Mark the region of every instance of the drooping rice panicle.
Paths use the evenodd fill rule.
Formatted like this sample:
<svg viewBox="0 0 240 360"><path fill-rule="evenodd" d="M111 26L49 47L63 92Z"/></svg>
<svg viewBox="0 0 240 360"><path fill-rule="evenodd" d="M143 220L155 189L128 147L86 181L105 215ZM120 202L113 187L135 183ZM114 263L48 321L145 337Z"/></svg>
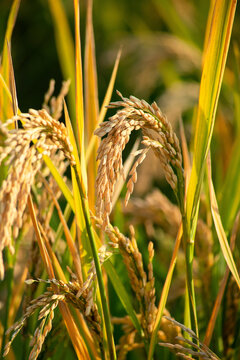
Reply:
<svg viewBox="0 0 240 360"><path fill-rule="evenodd" d="M4 161L9 167L7 178L3 182L0 191L0 274L2 279L4 275L4 269L2 257L2 251L7 245L11 252L15 252L11 240L12 236L16 238L22 225L23 214L26 207L27 201L36 173L40 168L43 155L50 155L53 150L61 150L66 158L69 160L71 165L76 164L72 152L72 147L68 136L66 127L61 123L50 116L46 110L37 110L30 109L28 113L15 116L3 124L0 122L0 131L5 139L1 142L0 153L0 164ZM8 130L8 126L14 123L19 120L23 125L23 128ZM11 230L13 225L13 233Z"/></svg>
<svg viewBox="0 0 240 360"><path fill-rule="evenodd" d="M184 358L188 358L187 357L183 357L188 354L191 355L189 358L193 358L213 360L219 360L218 356L211 351L205 344L201 343L196 335L193 331L182 324L178 322L174 319L168 316L164 316L163 318L164 318L173 324L176 325L183 330L183 331L188 333L192 339L196 340L197 344L185 337L179 336L179 334L176 338L180 343L173 344L175 343L171 342L172 343L165 342L163 343L161 342L158 344L164 347L167 347L176 351L178 356L180 356Z"/></svg>
<svg viewBox="0 0 240 360"><path fill-rule="evenodd" d="M19 321L14 324L8 329L7 333L11 334L9 342L5 345L4 356L8 354L11 344L23 326L26 320L36 311L40 309L38 320L41 321L35 332L30 344L33 347L29 356L29 360L35 360L38 356L47 335L51 330L52 326L52 322L54 315L54 310L58 305L58 301L66 301L81 311L97 344L101 347L102 345L102 339L101 320L95 303L93 297L93 287L85 289L80 296L77 296L80 286L77 278L65 284L63 281L54 279L46 280L39 279L35 280L30 279L25 282L29 285L35 283L43 282L47 284L48 288L46 292L30 302L30 304L26 309L25 313ZM58 293L56 293L56 288L57 286Z"/></svg>
<svg viewBox="0 0 240 360"><path fill-rule="evenodd" d="M121 108L116 114L109 118L109 121L101 123L95 134L102 138L107 135L102 141L98 150L98 156L99 164L96 182L97 201L96 206L98 216L104 219L103 227L109 223L109 215L112 209L112 200L114 189L116 182L123 171L122 158L122 153L130 137L131 131L141 129L144 136L142 142L146 149L142 151L139 159L137 160L130 173L131 177L127 185L128 189L126 196L126 202L127 202L133 190L134 184L137 179L136 168L144 159L147 149L152 148L159 159L167 180L176 193L178 180L176 173L179 172L182 174L182 157L179 142L177 137L165 115L163 115L160 109L155 102L151 106L145 100L140 100L132 96L125 98L118 92L122 100L117 102L110 103L109 108Z"/></svg>

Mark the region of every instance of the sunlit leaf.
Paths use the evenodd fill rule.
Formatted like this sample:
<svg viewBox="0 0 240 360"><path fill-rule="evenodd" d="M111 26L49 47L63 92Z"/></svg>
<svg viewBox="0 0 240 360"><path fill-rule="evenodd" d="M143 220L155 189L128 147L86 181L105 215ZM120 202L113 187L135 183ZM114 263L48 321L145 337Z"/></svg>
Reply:
<svg viewBox="0 0 240 360"><path fill-rule="evenodd" d="M54 28L56 43L59 59L63 75L66 80L70 79L71 83L69 91L69 104L72 121L73 127L75 132L77 133L77 130L75 118L75 79L74 56L74 45L73 38L68 20L66 16L66 12L64 8L61 0L48 0L49 7L51 12Z"/></svg>
<svg viewBox="0 0 240 360"><path fill-rule="evenodd" d="M14 0L12 4L12 5L8 19L7 27L5 35L3 51L2 58L2 64L0 68L1 75L3 78L7 86L9 87L9 62L8 51L7 47L8 47L7 43L11 43L11 39L16 20L21 0ZM5 120L11 117L12 115L12 111L11 104L1 86L0 88L0 117L1 121Z"/></svg>
<svg viewBox="0 0 240 360"><path fill-rule="evenodd" d="M98 116L99 111L98 94L97 75L95 53L95 45L93 28L92 17L92 0L87 1L87 12L86 31L85 50L84 73L85 77L84 80L85 90L84 94L85 104L85 111L86 133L87 142L92 137L93 133L97 126ZM96 143L91 157L89 160L87 167L88 173L88 194L89 206L92 211L96 210L95 209L95 181L97 172L97 168L96 157L98 144Z"/></svg>
<svg viewBox="0 0 240 360"><path fill-rule="evenodd" d="M191 242L194 238L195 232L194 223L196 226L196 221L195 217L197 216L200 193L206 157L210 146L219 96L228 51L232 28L236 5L236 0L216 0L214 8L210 14L211 20L209 20L211 24L209 33L207 33L208 39L205 43L203 68L200 88L198 109L195 136L193 163L189 186L187 196L187 218L191 240Z"/></svg>

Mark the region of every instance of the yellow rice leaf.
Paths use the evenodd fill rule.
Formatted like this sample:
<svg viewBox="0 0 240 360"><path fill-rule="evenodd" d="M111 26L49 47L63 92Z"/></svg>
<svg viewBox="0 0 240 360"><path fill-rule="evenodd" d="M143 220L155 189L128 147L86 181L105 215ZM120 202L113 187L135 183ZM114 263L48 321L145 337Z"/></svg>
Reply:
<svg viewBox="0 0 240 360"><path fill-rule="evenodd" d="M74 56L74 45L73 38L66 14L61 0L48 0L49 7L51 12L54 27L56 43L59 60L63 75L66 80L69 79L71 80L71 84L68 96L70 108L71 118L72 118L74 131L77 132L77 129L75 119L75 79Z"/></svg>
<svg viewBox="0 0 240 360"><path fill-rule="evenodd" d="M9 69L9 82L11 95L12 101L12 106L13 114L16 115L17 115L18 111L18 103L17 96L15 79L13 66L11 52L10 44L7 39L7 50ZM17 129L17 123L16 121L15 126Z"/></svg>
<svg viewBox="0 0 240 360"><path fill-rule="evenodd" d="M196 127L194 143L194 148L193 163L189 185L187 195L187 207L186 205L187 220L190 233L190 241L194 241L196 222L200 193L206 158L210 145L214 126L217 107L226 61L229 46L236 5L236 0L216 0L213 9L209 14L210 18L208 22L210 25L206 35L208 39L205 43L204 60L200 88Z"/></svg>
<svg viewBox="0 0 240 360"><path fill-rule="evenodd" d="M99 109L98 97L97 76L95 53L95 45L93 28L92 17L92 0L87 1L87 15L86 30L85 53L85 62L84 66L85 82L85 112L86 134L87 142L93 134L93 133L97 126L98 117ZM89 205L90 209L94 212L95 206L95 181L97 172L97 168L96 157L98 144L96 143L94 147L92 155L88 163L87 169L88 177L88 193Z"/></svg>
<svg viewBox="0 0 240 360"><path fill-rule="evenodd" d="M8 87L9 87L9 62L8 51L7 46L8 48L7 42L11 42L12 33L14 28L19 8L21 0L14 0L10 12L8 19L6 32L5 35L3 51L2 58L1 74L4 80ZM7 99L6 95L2 88L0 88L0 115L1 121L3 121L11 117L12 115L12 109L11 104Z"/></svg>
<svg viewBox="0 0 240 360"><path fill-rule="evenodd" d="M75 103L76 109L76 114L77 132L78 146L80 153L80 157L81 173L85 191L87 192L87 177L85 160L84 137L84 117L83 94L83 90L82 67L81 50L80 27L80 7L79 0L74 0L74 6L75 28L75 74L76 84L75 93L76 105Z"/></svg>

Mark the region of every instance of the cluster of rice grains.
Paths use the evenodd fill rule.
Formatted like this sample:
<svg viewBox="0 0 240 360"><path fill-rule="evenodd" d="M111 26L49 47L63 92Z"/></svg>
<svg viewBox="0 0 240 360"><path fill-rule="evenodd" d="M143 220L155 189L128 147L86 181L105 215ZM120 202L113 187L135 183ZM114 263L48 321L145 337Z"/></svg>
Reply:
<svg viewBox="0 0 240 360"><path fill-rule="evenodd" d="M30 109L28 113L15 116L4 123L0 123L0 130L1 140L0 155L0 164L5 160L5 165L9 166L8 174L7 178L3 181L0 193L0 275L2 279L4 275L4 267L2 257L2 251L7 245L12 253L14 248L11 242L11 237L16 238L21 227L23 215L34 178L41 165L41 160L43 155L50 155L52 151L61 150L72 166L76 163L72 154L72 147L69 140L66 127L57 120L52 117L44 109L38 111ZM8 127L13 125L17 122L21 123L23 128L9 130Z"/></svg>
<svg viewBox="0 0 240 360"><path fill-rule="evenodd" d="M119 177L123 172L122 153L130 137L131 131L142 129L143 137L142 144L146 147L138 151L135 155L140 155L130 171L130 178L127 184L127 192L125 200L126 205L137 180L137 167L144 159L148 150L152 148L154 152L159 159L165 175L166 179L178 196L178 178L176 174L182 174L182 157L178 139L169 122L163 114L155 102L151 106L145 100L140 100L132 96L128 99L123 97L118 91L118 93L122 100L117 102L110 103L109 108L122 108L113 116L107 122L103 122L95 132L101 138L107 135L101 142L98 152L99 167L96 181L97 203L96 205L97 215L104 220L104 227L109 223L109 215L112 209L112 199L115 185Z"/></svg>
<svg viewBox="0 0 240 360"><path fill-rule="evenodd" d="M140 337L128 316L121 319L113 318L113 323L123 325L124 334L121 338L118 348L118 359L122 360L125 359L127 353L130 351L144 346L144 342L149 340L151 336L156 318L157 310L155 303L155 279L153 273L153 267L152 263L154 255L153 243L149 241L148 250L148 273L145 272L143 264L142 255L138 248L133 226L130 226L130 231L131 237L129 238L122 234L117 227L112 227L110 224L104 229L110 240L110 244L115 247L118 247L126 268L132 289L135 295L139 305L139 318L143 332L143 338ZM173 325L170 321L163 319L158 334L158 340L162 341L174 343L179 342L175 339L182 333L178 326ZM170 315L165 308L165 315Z"/></svg>
<svg viewBox="0 0 240 360"><path fill-rule="evenodd" d="M47 335L51 331L52 325L52 321L54 317L54 310L58 305L59 301L65 301L81 311L97 344L102 347L102 339L103 339L100 322L100 317L93 299L93 288L87 288L81 291L81 295L78 294L81 289L81 287L77 279L73 277L72 281L65 283L63 281L54 279L45 281L40 279L34 280L28 280L26 281L29 285L37 282L45 282L48 286L47 291L36 299L32 300L27 308L25 313L20 320L8 329L7 334L11 334L9 342L6 345L4 355L5 357L9 351L11 344L29 317L39 310L38 320L41 321L34 334L30 344L32 348L29 358L29 360L36 360L41 350L42 346Z"/></svg>

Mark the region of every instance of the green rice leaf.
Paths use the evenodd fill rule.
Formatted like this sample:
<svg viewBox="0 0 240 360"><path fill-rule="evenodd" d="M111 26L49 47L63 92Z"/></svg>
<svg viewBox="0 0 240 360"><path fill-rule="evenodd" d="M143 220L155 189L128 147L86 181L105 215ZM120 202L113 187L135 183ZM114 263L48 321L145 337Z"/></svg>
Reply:
<svg viewBox="0 0 240 360"><path fill-rule="evenodd" d="M92 0L87 2L87 10L86 33L85 48L84 77L84 88L85 112L86 134L87 142L91 138L97 126L99 111L98 93L97 78L97 74L95 52L95 44L93 27L92 18ZM97 164L96 159L99 140L98 139L98 143L95 143L93 154L89 160L87 167L88 175L88 196L89 206L92 211L96 210L95 209L95 185L94 187L97 171Z"/></svg>
<svg viewBox="0 0 240 360"><path fill-rule="evenodd" d="M240 279L232 254L227 238L226 234L223 227L218 207L218 205L212 181L211 172L211 167L210 156L209 154L208 163L208 181L210 193L211 210L216 230L223 255L230 270L233 276L236 281L239 288L240 290Z"/></svg>
<svg viewBox="0 0 240 360"><path fill-rule="evenodd" d="M240 146L239 147L240 141L240 136L238 136L235 141L232 151L232 155L222 192L221 196L220 207L220 213L222 217L222 223L225 230L227 235L231 229L233 225L234 220L238 211L240 207L240 197L235 195L240 193Z"/></svg>

